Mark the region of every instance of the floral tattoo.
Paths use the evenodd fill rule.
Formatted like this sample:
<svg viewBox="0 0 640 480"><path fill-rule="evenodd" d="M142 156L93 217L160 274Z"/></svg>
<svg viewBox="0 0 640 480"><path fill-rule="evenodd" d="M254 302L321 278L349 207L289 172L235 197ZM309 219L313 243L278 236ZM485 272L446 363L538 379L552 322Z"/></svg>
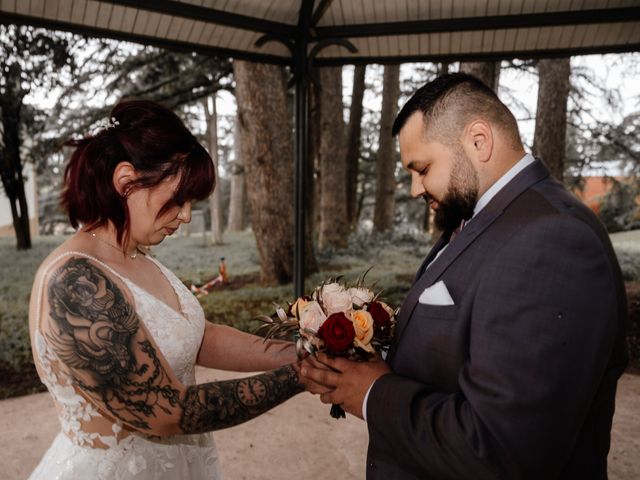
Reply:
<svg viewBox="0 0 640 480"><path fill-rule="evenodd" d="M73 378L77 386L101 402L114 417L139 429L151 430L149 421L161 411L172 415L178 408L181 432L196 433L224 428L244 422L270 409L303 390L294 367L288 366L249 378L209 383L187 387L182 395L167 373L153 346L140 330L140 319L121 291L104 272L83 258L71 258L55 273L48 287L50 314L55 324L47 335L47 339L60 360L74 372Z"/></svg>

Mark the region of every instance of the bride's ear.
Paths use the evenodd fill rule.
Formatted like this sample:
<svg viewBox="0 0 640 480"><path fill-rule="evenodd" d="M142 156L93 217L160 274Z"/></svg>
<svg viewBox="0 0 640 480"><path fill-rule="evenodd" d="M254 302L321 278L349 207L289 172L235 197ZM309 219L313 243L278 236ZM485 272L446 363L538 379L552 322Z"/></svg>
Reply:
<svg viewBox="0 0 640 480"><path fill-rule="evenodd" d="M137 179L138 176L134 166L129 162L124 161L119 163L114 170L112 179L114 187L120 196L127 197L129 193L129 188L133 181Z"/></svg>

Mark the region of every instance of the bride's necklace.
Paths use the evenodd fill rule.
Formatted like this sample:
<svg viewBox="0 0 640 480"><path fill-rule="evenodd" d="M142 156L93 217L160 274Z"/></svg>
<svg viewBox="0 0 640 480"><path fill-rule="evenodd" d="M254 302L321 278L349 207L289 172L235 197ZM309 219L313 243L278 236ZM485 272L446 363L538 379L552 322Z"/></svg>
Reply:
<svg viewBox="0 0 640 480"><path fill-rule="evenodd" d="M97 240L121 252L122 252L122 249L102 238L96 235L95 233L91 232L84 231L82 232L87 233ZM136 248L133 253L127 253L127 256L132 259L136 259L138 255L139 252L137 248Z"/></svg>

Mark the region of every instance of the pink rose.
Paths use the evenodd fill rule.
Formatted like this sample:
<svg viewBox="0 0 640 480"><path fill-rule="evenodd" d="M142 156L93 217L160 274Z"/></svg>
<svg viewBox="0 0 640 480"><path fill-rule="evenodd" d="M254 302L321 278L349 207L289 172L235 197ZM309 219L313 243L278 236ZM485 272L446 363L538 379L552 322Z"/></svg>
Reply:
<svg viewBox="0 0 640 480"><path fill-rule="evenodd" d="M351 295L340 285L334 282L323 286L321 290L317 294L323 305L327 315L329 316L335 313L344 313L348 318L350 315L353 307Z"/></svg>
<svg viewBox="0 0 640 480"><path fill-rule="evenodd" d="M322 324L327 320L327 316L322 310L317 301L308 301L298 308L300 317L299 322L301 330L309 330L317 333Z"/></svg>

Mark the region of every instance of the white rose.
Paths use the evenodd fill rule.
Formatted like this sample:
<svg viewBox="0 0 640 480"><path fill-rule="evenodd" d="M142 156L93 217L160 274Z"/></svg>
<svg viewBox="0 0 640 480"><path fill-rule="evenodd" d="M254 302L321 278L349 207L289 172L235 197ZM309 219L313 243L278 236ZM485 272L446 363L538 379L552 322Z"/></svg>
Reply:
<svg viewBox="0 0 640 480"><path fill-rule="evenodd" d="M344 292L345 290L343 286L336 282L325 284L321 288L317 287L312 296L314 300L317 300L319 296L324 296L322 295L328 294Z"/></svg>
<svg viewBox="0 0 640 480"><path fill-rule="evenodd" d="M369 303L373 300L374 296L373 292L365 288L359 288L355 287L347 290L348 293L351 297L353 305L354 303L357 307L361 308L365 303Z"/></svg>
<svg viewBox="0 0 640 480"><path fill-rule="evenodd" d="M338 283L331 283L323 287L321 291L321 299L325 310L328 316L334 313L344 313L348 318L350 315L353 307L351 295Z"/></svg>
<svg viewBox="0 0 640 480"><path fill-rule="evenodd" d="M300 314L299 324L301 329L307 329L316 333L327 317L316 300L307 302L299 308L299 316Z"/></svg>

